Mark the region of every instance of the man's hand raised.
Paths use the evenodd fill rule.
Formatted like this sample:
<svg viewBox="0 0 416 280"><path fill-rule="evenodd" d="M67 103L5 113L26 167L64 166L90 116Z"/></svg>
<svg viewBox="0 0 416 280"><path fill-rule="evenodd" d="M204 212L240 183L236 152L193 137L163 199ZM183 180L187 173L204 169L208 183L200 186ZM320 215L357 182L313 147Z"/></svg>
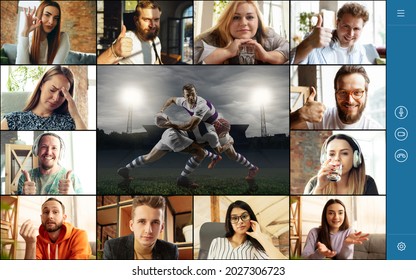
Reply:
<svg viewBox="0 0 416 280"><path fill-rule="evenodd" d="M126 37L126 26L124 25L123 24L122 29L120 34L118 37L116 42L113 47L114 49L115 54L119 57L127 57L131 55L133 43L132 39L130 37Z"/></svg>
<svg viewBox="0 0 416 280"><path fill-rule="evenodd" d="M35 182L32 182L31 179L29 172L25 170L22 170L22 172L25 177L25 181L23 187L23 194L27 194L31 195L36 194L36 186Z"/></svg>
<svg viewBox="0 0 416 280"><path fill-rule="evenodd" d="M304 105L300 110L300 115L302 120L309 122L315 122L313 123L321 122L325 111L325 105L317 101L315 101L316 93L317 95L315 88L311 86L311 93L308 98L306 103Z"/></svg>
<svg viewBox="0 0 416 280"><path fill-rule="evenodd" d="M59 182L59 193L62 194L75 194L71 177L72 170L69 171L68 170L64 178L62 178Z"/></svg>
<svg viewBox="0 0 416 280"><path fill-rule="evenodd" d="M319 13L317 23L314 28L311 34L307 39L310 45L314 48L320 48L328 46L331 41L332 37L332 30L328 28L322 26L323 22L322 17Z"/></svg>
<svg viewBox="0 0 416 280"><path fill-rule="evenodd" d="M296 51L295 57L293 63L296 64L300 63L305 60L308 56L314 49L328 46L331 41L332 37L332 30L328 28L322 26L323 21L321 15L318 15L318 20L311 34L297 46Z"/></svg>

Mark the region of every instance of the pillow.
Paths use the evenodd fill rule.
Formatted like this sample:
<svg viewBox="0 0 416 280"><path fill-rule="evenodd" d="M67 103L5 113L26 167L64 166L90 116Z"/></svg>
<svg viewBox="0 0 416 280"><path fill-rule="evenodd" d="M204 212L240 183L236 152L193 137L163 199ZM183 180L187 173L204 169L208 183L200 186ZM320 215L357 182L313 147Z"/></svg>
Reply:
<svg viewBox="0 0 416 280"><path fill-rule="evenodd" d="M375 62L377 63L375 64L386 64L386 59L384 58L376 58Z"/></svg>
<svg viewBox="0 0 416 280"><path fill-rule="evenodd" d="M1 57L1 62L2 66L4 64L9 64L9 60L5 51L4 48L1 48L0 59Z"/></svg>
<svg viewBox="0 0 416 280"><path fill-rule="evenodd" d="M74 51L69 51L68 55L65 61L66 64L86 64L95 65L96 63L96 55L91 53L86 53Z"/></svg>

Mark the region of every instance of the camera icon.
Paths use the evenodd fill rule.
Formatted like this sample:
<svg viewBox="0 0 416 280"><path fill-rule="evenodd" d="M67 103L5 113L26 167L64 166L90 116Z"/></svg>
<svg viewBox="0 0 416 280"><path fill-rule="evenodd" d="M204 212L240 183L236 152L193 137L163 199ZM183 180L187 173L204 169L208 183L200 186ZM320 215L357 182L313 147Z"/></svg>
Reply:
<svg viewBox="0 0 416 280"><path fill-rule="evenodd" d="M406 248L406 244L403 242L399 242L397 245L397 249L400 251L404 251Z"/></svg>

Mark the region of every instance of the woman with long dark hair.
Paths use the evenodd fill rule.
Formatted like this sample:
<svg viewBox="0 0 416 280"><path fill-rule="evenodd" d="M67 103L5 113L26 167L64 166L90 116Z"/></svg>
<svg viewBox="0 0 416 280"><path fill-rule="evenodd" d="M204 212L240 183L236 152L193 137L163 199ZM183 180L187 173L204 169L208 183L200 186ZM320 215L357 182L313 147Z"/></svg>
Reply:
<svg viewBox="0 0 416 280"><path fill-rule="evenodd" d="M308 234L302 254L302 258L311 259L322 259L326 258L337 259L353 259L354 248L354 244L362 244L363 241L368 240L369 234L364 234L361 232L356 232L350 227L344 203L338 199L329 199L323 209L321 219L321 227L311 229Z"/></svg>
<svg viewBox="0 0 416 280"><path fill-rule="evenodd" d="M63 64L69 52L70 48L69 38L67 34L61 31L61 10L59 4L53 1L42 1L38 8L28 9L24 8L25 19L25 23L22 31L19 37L17 51L16 64Z"/></svg>
<svg viewBox="0 0 416 280"><path fill-rule="evenodd" d="M211 243L207 259L287 259L274 245L269 236L261 232L260 226L254 213L250 206L244 201L237 200L230 205L227 210L225 224L226 233L224 237L215 238Z"/></svg>

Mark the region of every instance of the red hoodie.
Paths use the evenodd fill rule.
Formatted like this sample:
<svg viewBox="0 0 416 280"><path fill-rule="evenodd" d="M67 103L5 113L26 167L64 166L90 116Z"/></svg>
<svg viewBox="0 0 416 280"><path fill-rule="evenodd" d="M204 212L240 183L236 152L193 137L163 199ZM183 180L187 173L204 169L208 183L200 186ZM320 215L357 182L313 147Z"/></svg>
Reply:
<svg viewBox="0 0 416 280"><path fill-rule="evenodd" d="M64 222L60 230L59 236L57 240L53 243L50 239L48 234L45 230L43 225L40 226L36 244L36 259L58 259L62 260L67 259L88 259L91 255L91 249L89 244L87 235L86 231L73 227L71 224Z"/></svg>

